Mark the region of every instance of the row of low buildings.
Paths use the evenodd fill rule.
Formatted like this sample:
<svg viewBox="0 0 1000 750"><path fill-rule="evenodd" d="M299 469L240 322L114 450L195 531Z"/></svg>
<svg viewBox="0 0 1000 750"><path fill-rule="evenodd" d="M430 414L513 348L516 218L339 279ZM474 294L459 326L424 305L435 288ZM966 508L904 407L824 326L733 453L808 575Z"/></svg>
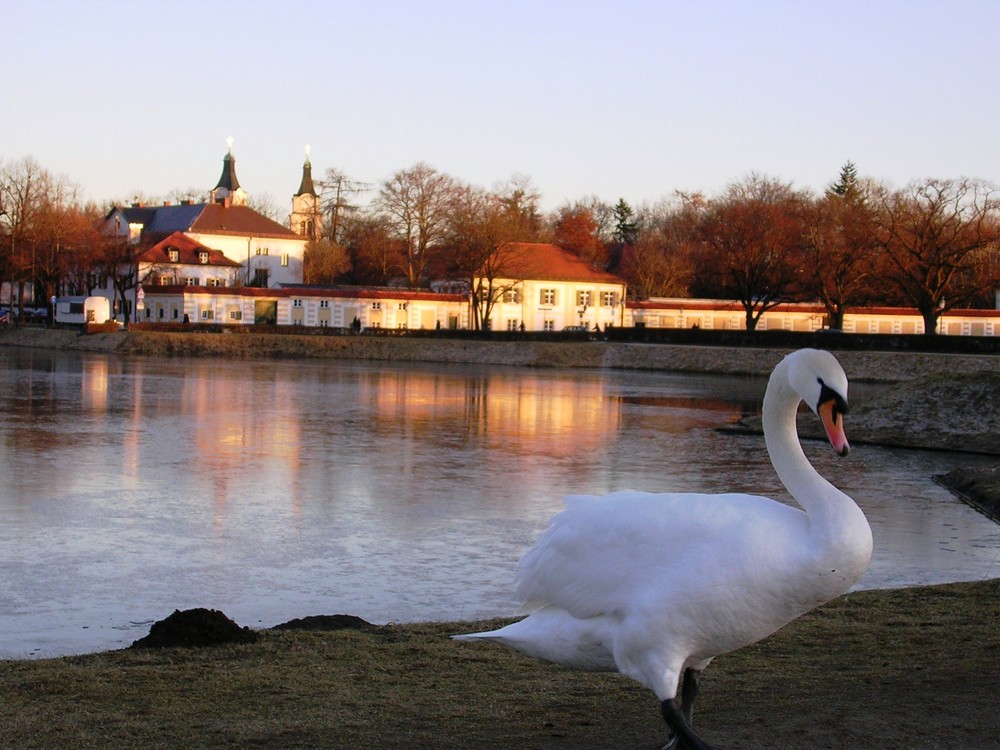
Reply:
<svg viewBox="0 0 1000 750"><path fill-rule="evenodd" d="M490 277L475 278L451 291L412 290L400 288L314 287L302 284L305 247L322 232L320 201L313 184L308 153L286 227L247 206L247 194L238 181L230 143L219 180L206 203L116 206L103 219L103 232L137 248L134 272L136 283L122 300L111 283L91 295L107 299L108 316L146 323L208 323L241 326L256 324L328 328L469 329L487 309L486 327L496 330L555 331L571 328L603 329L609 326L735 330L746 328L742 306L728 301L681 299L628 300L625 280L595 268L556 245L541 243L507 243L497 251L503 262L493 264ZM844 330L861 333L923 333L923 320L915 310L858 307L845 315ZM828 327L823 308L815 304L784 304L765 312L757 329L811 331ZM1000 336L1000 311L952 311L942 319L940 334ZM56 303L56 322L77 323L100 320L101 306L85 303L84 297L65 297ZM480 295L478 314L473 295Z"/></svg>
<svg viewBox="0 0 1000 750"><path fill-rule="evenodd" d="M327 288L296 285L282 288L262 289L179 286L154 287L147 291L139 320L148 323L209 323L233 325L267 324L296 327L431 329L465 329L473 327L470 295L389 288ZM602 329L612 326L659 328L698 328L706 330L741 330L745 328L744 310L737 303L706 299L653 299L621 304L614 299L615 290L604 292L576 283L539 281L537 298L529 291L495 308L490 327L494 330L556 331L575 328ZM899 308L861 307L847 311L842 329L848 333L883 334L923 334L924 321L915 309ZM817 304L780 304L764 313L756 329L809 332L829 327L823 307ZM952 310L940 319L938 334L960 336L1000 336L1000 310ZM606 294L605 303L586 307L572 302L581 293L593 299ZM552 304L545 304L543 295L555 293ZM560 297L570 303L559 304Z"/></svg>

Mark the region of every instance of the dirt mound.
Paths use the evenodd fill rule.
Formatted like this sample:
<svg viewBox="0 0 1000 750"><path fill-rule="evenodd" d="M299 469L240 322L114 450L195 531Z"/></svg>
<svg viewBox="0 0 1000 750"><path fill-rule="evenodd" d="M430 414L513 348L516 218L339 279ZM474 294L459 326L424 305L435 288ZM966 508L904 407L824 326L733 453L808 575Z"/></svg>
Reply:
<svg viewBox="0 0 1000 750"><path fill-rule="evenodd" d="M296 619L274 626L272 630L309 630L332 631L349 629L353 630L372 631L380 630L379 626L373 624L361 618L351 615L337 614L339 615L319 615Z"/></svg>
<svg viewBox="0 0 1000 750"><path fill-rule="evenodd" d="M247 627L241 627L220 611L197 608L183 611L177 610L168 617L155 623L151 626L149 635L134 642L130 648L203 647L232 643L255 643L259 635Z"/></svg>

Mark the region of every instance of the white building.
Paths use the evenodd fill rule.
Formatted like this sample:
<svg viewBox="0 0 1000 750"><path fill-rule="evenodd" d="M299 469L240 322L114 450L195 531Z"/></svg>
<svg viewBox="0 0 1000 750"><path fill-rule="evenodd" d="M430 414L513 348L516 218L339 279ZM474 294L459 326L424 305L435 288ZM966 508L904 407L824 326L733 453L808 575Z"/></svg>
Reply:
<svg viewBox="0 0 1000 750"><path fill-rule="evenodd" d="M626 294L625 280L610 273L596 269L579 257L553 244L510 242L503 244L487 262L479 276L473 279L473 293L481 299L488 295L493 301L488 318L488 328L495 330L555 331L576 327L591 329L623 325Z"/></svg>
<svg viewBox="0 0 1000 750"><path fill-rule="evenodd" d="M196 246L219 253L238 267L237 273L226 272L231 278L227 285L238 284L262 288L302 282L304 254L309 239L259 213L246 205L246 192L239 184L235 171L235 159L230 151L224 156L222 176L212 192L213 202L205 203L183 202L179 204L115 206L103 219L102 228L105 234L118 238L136 248L154 247L169 237L179 233ZM136 285L142 282L143 274L137 272L125 304L117 304L129 311L134 309ZM113 298L115 293L109 281L108 289L96 292Z"/></svg>

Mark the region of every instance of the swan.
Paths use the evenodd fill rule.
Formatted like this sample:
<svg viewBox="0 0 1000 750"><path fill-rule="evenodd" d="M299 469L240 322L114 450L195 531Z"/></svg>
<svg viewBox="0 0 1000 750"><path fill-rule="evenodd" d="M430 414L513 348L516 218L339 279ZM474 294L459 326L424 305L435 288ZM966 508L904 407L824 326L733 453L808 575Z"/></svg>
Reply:
<svg viewBox="0 0 1000 750"><path fill-rule="evenodd" d="M618 671L654 691L671 735L668 748L712 750L692 729L692 712L701 673L715 657L759 641L811 609L847 591L868 567L872 549L871 529L863 512L852 499L821 477L803 454L796 430L796 411L803 400L820 419L834 451L845 457L850 450L841 419L847 408L848 379L836 358L827 351L804 349L789 353L772 371L763 402L763 424L766 447L777 476L801 508L756 495L736 494L655 493L620 491L604 496L572 496L518 565L516 595L528 617L497 630L454 636L460 640L493 640L535 657L572 668L593 671Z"/></svg>

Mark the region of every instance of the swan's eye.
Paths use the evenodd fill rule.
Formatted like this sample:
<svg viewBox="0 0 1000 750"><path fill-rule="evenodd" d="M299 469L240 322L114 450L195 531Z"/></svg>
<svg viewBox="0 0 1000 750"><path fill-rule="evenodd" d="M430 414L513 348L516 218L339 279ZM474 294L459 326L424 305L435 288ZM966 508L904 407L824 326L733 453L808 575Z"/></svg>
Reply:
<svg viewBox="0 0 1000 750"><path fill-rule="evenodd" d="M846 402L840 394L825 384L821 378L817 378L821 388L818 406L830 401L834 402L832 411L835 422L839 415L846 414L848 410Z"/></svg>

